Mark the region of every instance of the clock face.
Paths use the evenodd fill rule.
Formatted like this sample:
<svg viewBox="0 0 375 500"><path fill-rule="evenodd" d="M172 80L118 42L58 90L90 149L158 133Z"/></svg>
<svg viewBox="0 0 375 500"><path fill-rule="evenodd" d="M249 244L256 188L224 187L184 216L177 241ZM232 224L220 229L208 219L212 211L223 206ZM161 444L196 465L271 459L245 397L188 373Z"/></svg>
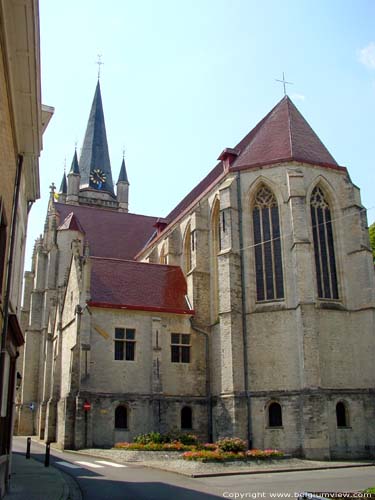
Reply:
<svg viewBox="0 0 375 500"><path fill-rule="evenodd" d="M93 184L93 185L99 189L101 189L106 181L106 175L101 169L97 168L98 169L94 169L90 175L90 180Z"/></svg>

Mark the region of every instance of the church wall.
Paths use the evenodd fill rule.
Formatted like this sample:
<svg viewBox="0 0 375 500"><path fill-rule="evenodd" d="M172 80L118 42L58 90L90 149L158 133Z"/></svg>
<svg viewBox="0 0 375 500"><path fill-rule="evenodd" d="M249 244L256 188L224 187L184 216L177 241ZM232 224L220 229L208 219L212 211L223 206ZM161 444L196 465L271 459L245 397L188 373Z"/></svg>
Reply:
<svg viewBox="0 0 375 500"><path fill-rule="evenodd" d="M152 322L154 313L126 310L91 308L92 313L90 351L90 376L82 387L88 391L122 393L139 393L148 394L152 392L152 380L153 376L152 367L153 349L160 350L159 363L159 371L161 380L162 392L169 395L181 394L205 396L205 356L204 339L198 334L192 331L187 317L181 315L161 314L160 329L158 336L158 346L153 348L153 333ZM116 327L121 328L135 328L135 361L114 360L114 339ZM171 363L170 358L171 333L191 333L191 363Z"/></svg>
<svg viewBox="0 0 375 500"><path fill-rule="evenodd" d="M249 380L251 391L272 390L292 390L301 388L301 364L300 343L301 327L295 310L275 310L271 313L265 312L248 315L248 342Z"/></svg>
<svg viewBox="0 0 375 500"><path fill-rule="evenodd" d="M321 381L322 387L357 388L375 387L375 372L373 363L375 358L374 321L374 312L369 310L354 312L323 310L317 310L315 320L317 329L319 333L319 350Z"/></svg>

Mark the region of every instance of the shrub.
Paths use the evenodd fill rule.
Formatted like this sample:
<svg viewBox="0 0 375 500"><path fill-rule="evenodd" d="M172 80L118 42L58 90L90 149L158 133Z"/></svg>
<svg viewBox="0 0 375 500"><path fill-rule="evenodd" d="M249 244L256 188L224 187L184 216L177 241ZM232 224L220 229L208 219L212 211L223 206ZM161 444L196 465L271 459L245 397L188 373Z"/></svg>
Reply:
<svg viewBox="0 0 375 500"><path fill-rule="evenodd" d="M164 443L172 441L168 435L163 435L157 432L151 432L149 433L137 435L134 439L134 443L142 444L157 443Z"/></svg>
<svg viewBox="0 0 375 500"><path fill-rule="evenodd" d="M225 438L218 440L217 443L216 442L218 449L224 452L236 452L245 451L246 449L246 442L238 438Z"/></svg>
<svg viewBox="0 0 375 500"><path fill-rule="evenodd" d="M198 443L198 437L192 434L178 434L175 439L185 445L197 445Z"/></svg>

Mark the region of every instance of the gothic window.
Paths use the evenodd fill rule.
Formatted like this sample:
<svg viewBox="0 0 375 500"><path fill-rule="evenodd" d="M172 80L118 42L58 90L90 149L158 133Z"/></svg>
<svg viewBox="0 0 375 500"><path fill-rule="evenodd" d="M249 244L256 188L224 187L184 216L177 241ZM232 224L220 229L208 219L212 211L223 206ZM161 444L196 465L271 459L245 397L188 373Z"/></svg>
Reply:
<svg viewBox="0 0 375 500"><path fill-rule="evenodd" d="M6 247L6 220L3 203L0 197L0 302L1 300L2 288L4 272L5 265Z"/></svg>
<svg viewBox="0 0 375 500"><path fill-rule="evenodd" d="M280 404L276 402L273 402L269 405L268 410L268 419L269 427L282 427L282 410Z"/></svg>
<svg viewBox="0 0 375 500"><path fill-rule="evenodd" d="M279 216L279 212L276 198L269 188L263 185L256 192L253 208L253 221L254 241L255 257L257 301L262 301L280 299L284 297L283 278L281 247Z"/></svg>
<svg viewBox="0 0 375 500"><path fill-rule="evenodd" d="M190 224L189 224L186 231L185 235L184 246L184 266L185 274L189 273L191 271L192 267L192 245L194 242L193 238L194 236L192 232L191 231Z"/></svg>
<svg viewBox="0 0 375 500"><path fill-rule="evenodd" d="M181 409L181 429L192 429L192 410L190 407L186 406Z"/></svg>
<svg viewBox="0 0 375 500"><path fill-rule="evenodd" d="M328 299L338 299L338 285L335 258L332 223L330 206L322 189L318 185L312 192L310 203L313 235L315 260L318 297Z"/></svg>
<svg viewBox="0 0 375 500"><path fill-rule="evenodd" d="M115 413L115 428L118 429L127 429L128 427L128 411L126 406L121 405L116 408Z"/></svg>
<svg viewBox="0 0 375 500"><path fill-rule="evenodd" d="M190 351L191 347L190 340L190 334L185 334L171 333L171 362L176 363L190 363Z"/></svg>
<svg viewBox="0 0 375 500"><path fill-rule="evenodd" d="M336 408L336 417L337 427L347 427L348 425L348 421L347 408L344 402L343 403L342 401L337 403Z"/></svg>
<svg viewBox="0 0 375 500"><path fill-rule="evenodd" d="M216 322L219 310L219 295L218 272L218 254L221 249L220 224L220 203L217 199L212 210L211 227L211 231L212 267L211 265L212 273L212 320Z"/></svg>
<svg viewBox="0 0 375 500"><path fill-rule="evenodd" d="M120 360L133 361L135 358L135 329L123 328L115 328L115 333L114 348L115 346L114 355L114 360Z"/></svg>

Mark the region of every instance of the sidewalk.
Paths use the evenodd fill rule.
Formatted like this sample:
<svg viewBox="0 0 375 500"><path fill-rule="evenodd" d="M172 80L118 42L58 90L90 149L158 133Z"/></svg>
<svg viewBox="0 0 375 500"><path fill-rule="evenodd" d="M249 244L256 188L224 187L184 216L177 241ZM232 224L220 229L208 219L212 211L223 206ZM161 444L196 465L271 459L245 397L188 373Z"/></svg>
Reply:
<svg viewBox="0 0 375 500"><path fill-rule="evenodd" d="M24 454L13 452L12 457L12 472L9 493L5 495L5 500L81 500L81 495L73 479L51 466L45 468L44 464L32 458L26 459Z"/></svg>

